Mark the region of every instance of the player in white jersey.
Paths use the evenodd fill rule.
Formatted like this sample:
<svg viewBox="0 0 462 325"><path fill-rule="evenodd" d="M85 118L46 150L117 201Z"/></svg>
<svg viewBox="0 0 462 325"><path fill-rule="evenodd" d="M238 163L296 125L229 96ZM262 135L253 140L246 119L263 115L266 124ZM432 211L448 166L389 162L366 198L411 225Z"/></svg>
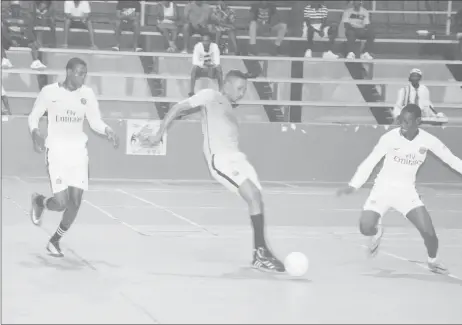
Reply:
<svg viewBox="0 0 462 325"><path fill-rule="evenodd" d="M272 254L265 241L263 201L261 192L262 188L255 170L239 147L239 139L238 121L232 105L244 96L247 86L247 75L234 69L226 74L222 92L209 89L201 90L195 95L173 106L164 119L157 134L140 140L152 146L157 145L161 140L164 133L172 122L180 113L200 107L202 114L202 124L204 139L204 153L211 175L219 182L231 191L240 195L247 202L254 233L254 242L253 267L259 269L280 272L285 272L284 264Z"/></svg>
<svg viewBox="0 0 462 325"><path fill-rule="evenodd" d="M32 197L31 219L35 225L40 226L44 210L63 212L62 220L56 232L51 238L46 248L53 256L62 257L59 241L72 224L76 217L81 203L83 192L88 189L88 166L89 160L87 150L88 137L83 130L83 124L85 117L94 131L104 135L113 142L114 147L118 147L118 138L111 128L102 121L97 100L93 90L83 84L87 74L87 67L85 62L79 58L71 58L67 64L66 69L66 80L62 83L56 83L46 86L40 91L28 120L31 133L36 151L42 152L46 149L46 160L53 196L48 198L40 194L34 193ZM47 136L45 141L39 131L39 121L46 111L48 115Z"/></svg>
<svg viewBox="0 0 462 325"><path fill-rule="evenodd" d="M362 187L379 161L385 156L383 167L377 176L372 190L364 206L360 221L360 230L363 235L371 237L370 253L373 257L377 252L383 232L380 221L382 216L391 208L403 214L419 231L424 241L428 255L428 266L433 272L444 273L448 270L437 261L438 239L430 216L415 187L416 174L425 160L429 150L456 171L462 174L462 161L451 152L438 138L419 128L421 120L421 108L414 104L409 104L403 108L399 117L400 127L392 130L383 135L371 153L358 168L348 187L339 190L338 194L349 194Z"/></svg>

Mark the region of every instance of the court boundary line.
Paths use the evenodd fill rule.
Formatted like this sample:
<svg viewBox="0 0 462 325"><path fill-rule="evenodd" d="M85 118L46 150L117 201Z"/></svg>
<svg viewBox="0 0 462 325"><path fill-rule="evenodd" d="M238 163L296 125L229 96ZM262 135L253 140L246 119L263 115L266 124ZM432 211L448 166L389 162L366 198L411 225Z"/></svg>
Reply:
<svg viewBox="0 0 462 325"><path fill-rule="evenodd" d="M145 199L136 195L119 188L115 191L117 191L129 197L131 197L154 207L165 212L166 212L180 220L200 229L208 233L213 236L219 236L219 235L205 227L169 209L150 200Z"/></svg>

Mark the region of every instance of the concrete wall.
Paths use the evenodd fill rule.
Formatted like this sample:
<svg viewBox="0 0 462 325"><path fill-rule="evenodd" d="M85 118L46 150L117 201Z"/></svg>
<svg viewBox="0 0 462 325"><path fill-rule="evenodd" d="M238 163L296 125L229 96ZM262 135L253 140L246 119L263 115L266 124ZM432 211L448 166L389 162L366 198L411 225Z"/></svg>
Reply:
<svg viewBox="0 0 462 325"><path fill-rule="evenodd" d="M243 123L241 127L241 140L242 148L256 168L262 180L285 181L303 181L344 182L350 179L359 163L365 158L381 135L386 131L384 127L327 125L311 125L303 124L291 125L275 123ZM108 124L112 126L122 138L122 144L118 151L114 150L110 144L89 131L90 175L95 178L166 179L210 179L202 154L202 135L199 123L179 121L175 123L169 132L167 156L129 156L125 154L124 139L126 135L126 122L122 120L107 120ZM2 175L46 176L44 156L34 152L28 131L26 119L17 117L2 123ZM421 170L418 178L419 182L437 182L460 183L461 178L431 155ZM430 132L436 135L451 148L456 155L462 158L462 147L460 143L462 128L454 127L431 128Z"/></svg>

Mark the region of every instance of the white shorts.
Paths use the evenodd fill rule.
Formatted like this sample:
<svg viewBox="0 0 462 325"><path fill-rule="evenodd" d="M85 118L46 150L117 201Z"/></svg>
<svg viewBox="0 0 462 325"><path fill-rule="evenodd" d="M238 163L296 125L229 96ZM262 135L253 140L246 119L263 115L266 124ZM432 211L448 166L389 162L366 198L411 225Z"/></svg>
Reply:
<svg viewBox="0 0 462 325"><path fill-rule="evenodd" d="M419 207L424 206L424 204L419 195L414 187L378 187L374 186L363 208L365 210L376 212L382 216L391 208L399 212L405 216L412 210Z"/></svg>
<svg viewBox="0 0 462 325"><path fill-rule="evenodd" d="M262 188L255 170L251 164L248 161L244 153L237 152L239 153L221 154L215 154L208 158L208 166L212 177L232 192L237 194L239 192L239 188L246 180L250 180L260 191Z"/></svg>
<svg viewBox="0 0 462 325"><path fill-rule="evenodd" d="M47 148L46 157L46 162L50 181L53 194L58 193L65 190L69 187L75 187L84 190L88 190L89 172L89 159L86 150L77 154L74 152L70 153L65 151L53 151Z"/></svg>

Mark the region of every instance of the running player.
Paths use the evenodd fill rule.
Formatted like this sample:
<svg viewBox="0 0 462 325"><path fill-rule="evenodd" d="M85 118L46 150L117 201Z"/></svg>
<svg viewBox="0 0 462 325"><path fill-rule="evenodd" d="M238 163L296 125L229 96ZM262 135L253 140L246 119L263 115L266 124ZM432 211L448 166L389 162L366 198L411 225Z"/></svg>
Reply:
<svg viewBox="0 0 462 325"><path fill-rule="evenodd" d="M205 156L211 175L229 190L241 196L247 202L254 233L254 242L253 267L262 270L281 272L285 271L284 265L272 253L265 242L263 201L261 192L262 188L257 175L254 169L240 149L238 139L239 135L237 119L233 111L233 104L241 99L245 94L247 87L247 75L234 69L226 74L222 92L209 89L201 90L195 95L173 106L164 119L157 134L140 140L145 141L152 146L157 145L161 140L163 135L172 122L180 113L200 107L202 114L202 125L204 137L204 144L203 148Z"/></svg>
<svg viewBox="0 0 462 325"><path fill-rule="evenodd" d="M41 223L44 210L64 212L59 227L48 243L47 250L54 256L63 257L59 243L61 238L69 229L76 217L82 200L83 191L88 189L88 166L89 160L87 150L88 137L83 130L83 122L86 117L91 128L97 132L104 135L113 142L114 147L118 147L118 138L111 128L102 121L97 100L93 90L83 84L87 74L87 64L79 58L73 58L68 61L66 68L66 80L62 83L56 83L43 87L36 100L32 111L28 119L30 130L36 151L42 152L46 149L46 160L53 196L48 198L35 192L32 196L31 221L38 227ZM39 121L46 111L48 115L48 135L45 142L39 130Z"/></svg>
<svg viewBox="0 0 462 325"><path fill-rule="evenodd" d="M360 221L360 231L363 235L372 237L369 249L372 257L377 253L383 231L380 221L381 217L387 212L389 208L393 208L404 215L411 221L421 234L428 252L428 268L435 273L444 273L448 270L437 261L438 239L430 216L415 187L416 174L426 158L428 150L432 152L452 168L462 174L462 161L451 152L439 139L418 127L421 121L421 108L414 104L409 104L403 108L399 117L400 127L392 130L383 135L371 153L358 168L348 187L339 190L338 194L349 194L360 188L366 182L377 163L385 156L383 166L377 177L373 188L364 206Z"/></svg>

